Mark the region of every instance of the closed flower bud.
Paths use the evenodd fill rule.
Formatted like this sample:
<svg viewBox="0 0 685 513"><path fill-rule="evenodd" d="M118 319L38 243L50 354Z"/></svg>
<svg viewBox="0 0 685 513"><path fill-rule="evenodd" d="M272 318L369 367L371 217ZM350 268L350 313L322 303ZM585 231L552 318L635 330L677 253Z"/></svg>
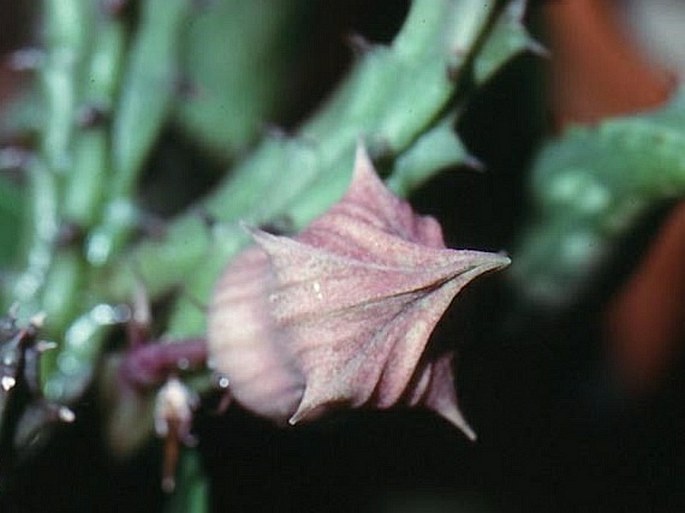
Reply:
<svg viewBox="0 0 685 513"><path fill-rule="evenodd" d="M409 204L393 195L377 176L363 147L359 146L351 186L340 201L295 238L276 236L257 230L251 231L256 245L244 251L229 265L217 284L209 315L209 350L218 371L226 375L233 398L252 412L279 422L312 419L332 407L366 407L387 408L396 404L422 405L438 412L473 439L474 435L457 408L450 354L432 360L423 355L432 331L456 294L470 281L485 272L506 266L510 260L503 255L445 248L439 224L434 218L416 215Z"/></svg>

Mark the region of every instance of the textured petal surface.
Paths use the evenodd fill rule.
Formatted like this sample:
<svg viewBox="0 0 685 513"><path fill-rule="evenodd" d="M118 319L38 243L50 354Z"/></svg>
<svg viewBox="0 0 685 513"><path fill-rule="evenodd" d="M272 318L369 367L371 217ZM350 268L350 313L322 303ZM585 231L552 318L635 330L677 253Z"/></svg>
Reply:
<svg viewBox="0 0 685 513"><path fill-rule="evenodd" d="M252 247L240 254L228 267L218 282L209 315L208 326L210 352L215 366L229 377L231 394L241 403L259 415L275 419L287 419L299 402L304 389L304 379L288 349L284 336L275 325L269 305L270 290L274 288L272 273L267 255L257 247Z"/></svg>
<svg viewBox="0 0 685 513"><path fill-rule="evenodd" d="M483 252L446 249L439 224L432 218L415 215L409 204L391 194L378 178L362 146L358 152L352 184L342 200L295 238L279 237L256 230L252 233L257 244L231 264L218 284L210 315L210 343L218 368L227 374L234 397L249 409L278 421L310 419L335 406L386 408L398 403L423 405L434 410L462 429L470 437L474 436L457 408L450 354L431 362L421 361L433 329L457 293L477 275L508 265L507 257Z"/></svg>

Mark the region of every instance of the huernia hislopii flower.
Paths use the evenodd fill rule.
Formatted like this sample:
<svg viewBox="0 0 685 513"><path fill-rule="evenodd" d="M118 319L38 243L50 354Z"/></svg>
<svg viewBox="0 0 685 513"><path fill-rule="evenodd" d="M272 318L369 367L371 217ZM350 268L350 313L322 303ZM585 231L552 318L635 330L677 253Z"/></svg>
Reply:
<svg viewBox="0 0 685 513"><path fill-rule="evenodd" d="M445 248L440 226L434 218L416 215L409 204L392 194L379 179L362 145L358 147L350 189L339 202L293 239L252 230L256 244L242 253L229 265L218 282L210 309L208 336L211 357L218 371L228 376L232 398L255 413L279 422L311 419L337 406L387 408L396 404L421 405L434 410L472 437L476 437L458 410L450 354L430 360L424 354L431 332L457 293L474 278L486 272L507 266L509 259L503 255Z"/></svg>

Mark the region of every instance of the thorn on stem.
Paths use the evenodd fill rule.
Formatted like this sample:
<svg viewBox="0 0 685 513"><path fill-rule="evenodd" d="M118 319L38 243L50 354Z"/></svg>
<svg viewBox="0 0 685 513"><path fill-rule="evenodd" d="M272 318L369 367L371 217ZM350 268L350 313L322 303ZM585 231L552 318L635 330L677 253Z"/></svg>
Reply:
<svg viewBox="0 0 685 513"><path fill-rule="evenodd" d="M205 226L206 229L211 232L218 223L218 221L216 217L204 208L197 209L198 216Z"/></svg>
<svg viewBox="0 0 685 513"><path fill-rule="evenodd" d="M455 83L459 80L465 62L468 55L468 51L461 47L454 47L451 51L451 57L449 62L446 67L446 73L447 79L454 83Z"/></svg>
<svg viewBox="0 0 685 513"><path fill-rule="evenodd" d="M468 168L472 170L480 173L486 171L486 165L479 159L472 155L469 154L464 157L463 161L463 165Z"/></svg>
<svg viewBox="0 0 685 513"><path fill-rule="evenodd" d="M458 65L450 65L452 64L446 66L446 70L445 71L447 79L452 83L456 83L460 77L462 68Z"/></svg>
<svg viewBox="0 0 685 513"><path fill-rule="evenodd" d="M138 221L138 228L142 235L143 235L147 238L159 241L164 239L167 233L167 223L161 218L153 213L142 211L140 214Z"/></svg>
<svg viewBox="0 0 685 513"><path fill-rule="evenodd" d="M361 35L357 33L348 33L345 38L345 41L352 51L355 57L359 58L363 56L372 51L374 45Z"/></svg>
<svg viewBox="0 0 685 513"><path fill-rule="evenodd" d="M200 87L187 76L180 76L175 82L174 87L175 91L179 98L186 100L191 100L196 99L201 96L201 92Z"/></svg>
<svg viewBox="0 0 685 513"><path fill-rule="evenodd" d="M89 104L81 107L78 112L76 121L79 127L86 129L102 126L109 121L109 114L108 109L101 105L93 104Z"/></svg>
<svg viewBox="0 0 685 513"><path fill-rule="evenodd" d="M534 39L529 39L526 46L527 50L536 55L542 58L551 58L551 51L541 43Z"/></svg>
<svg viewBox="0 0 685 513"><path fill-rule="evenodd" d="M266 137L274 139L278 141L285 141L292 137L284 128L272 123L265 123L263 128L264 134Z"/></svg>
<svg viewBox="0 0 685 513"><path fill-rule="evenodd" d="M63 222L59 227L56 239L56 248L64 248L73 247L81 243L85 240L85 229L77 223L73 222Z"/></svg>

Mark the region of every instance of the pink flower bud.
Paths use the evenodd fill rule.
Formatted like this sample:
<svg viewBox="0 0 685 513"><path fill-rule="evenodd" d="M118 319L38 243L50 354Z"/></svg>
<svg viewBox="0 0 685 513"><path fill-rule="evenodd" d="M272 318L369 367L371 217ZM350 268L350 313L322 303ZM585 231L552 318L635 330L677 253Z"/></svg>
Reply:
<svg viewBox="0 0 685 513"><path fill-rule="evenodd" d="M457 408L450 354L431 360L422 356L435 325L460 289L480 274L507 266L510 260L503 255L445 248L439 224L434 218L416 215L409 204L393 195L377 176L363 146L358 148L352 183L341 201L294 238L275 236L255 229L251 232L257 244L243 252L227 268L217 284L209 315L209 350L217 369L228 377L231 395L248 410L279 422L312 419L330 408L341 406L387 408L396 404L421 405L434 410L464 431L471 439L475 436Z"/></svg>

